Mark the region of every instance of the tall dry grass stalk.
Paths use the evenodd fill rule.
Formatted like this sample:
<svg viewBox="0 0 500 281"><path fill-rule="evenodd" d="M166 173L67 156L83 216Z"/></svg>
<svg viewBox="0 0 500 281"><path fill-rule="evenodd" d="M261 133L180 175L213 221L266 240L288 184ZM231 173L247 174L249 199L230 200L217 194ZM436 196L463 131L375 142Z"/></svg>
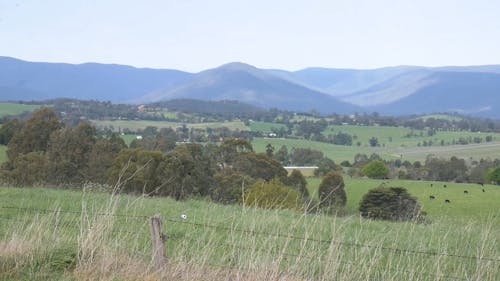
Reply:
<svg viewBox="0 0 500 281"><path fill-rule="evenodd" d="M0 239L0 279L11 280L27 275L32 280L190 280L243 280L337 280L341 281L362 280L471 280L492 281L500 280L499 262L452 257L457 253L482 257L499 257L499 238L493 218L478 231L478 224L474 222L458 227L450 224L425 225L410 223L386 224L354 217L337 217L278 210L264 210L253 208L233 208L221 214L221 206L206 204L206 210L197 217L191 217L186 221L168 220L164 230L168 237L167 250L168 262L162 270L156 270L151 259L152 252L147 219L121 217L120 214L139 214L152 202L144 197L129 198L113 192L103 205L94 205L84 192L81 202L81 215L66 214L54 208L54 212L42 214L22 214L7 227L7 232ZM436 255L388 250L393 249L410 249L426 253L436 251ZM427 237L415 235L414 233L428 233Z"/></svg>

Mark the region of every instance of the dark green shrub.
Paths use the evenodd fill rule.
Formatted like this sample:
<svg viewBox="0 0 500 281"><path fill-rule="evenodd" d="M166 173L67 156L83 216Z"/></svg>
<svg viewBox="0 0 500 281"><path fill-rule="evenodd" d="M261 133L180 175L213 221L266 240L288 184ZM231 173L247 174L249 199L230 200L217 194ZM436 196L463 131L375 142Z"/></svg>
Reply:
<svg viewBox="0 0 500 281"><path fill-rule="evenodd" d="M303 199L305 199L309 198L309 193L307 187L307 181L299 170L294 169L291 173L287 178L285 183L297 191L301 194Z"/></svg>
<svg viewBox="0 0 500 281"><path fill-rule="evenodd" d="M421 207L416 198L410 195L405 188L399 187L388 187L380 186L371 190L366 194L363 197L360 203L359 209L363 217L372 219L376 219L396 221L405 221L419 219L423 218L424 213L422 212Z"/></svg>
<svg viewBox="0 0 500 281"><path fill-rule="evenodd" d="M344 183L343 178L341 174L336 172L328 172L323 179L319 187L319 201L320 199L319 207L325 210L330 213L341 207L345 206L347 198L344 188Z"/></svg>

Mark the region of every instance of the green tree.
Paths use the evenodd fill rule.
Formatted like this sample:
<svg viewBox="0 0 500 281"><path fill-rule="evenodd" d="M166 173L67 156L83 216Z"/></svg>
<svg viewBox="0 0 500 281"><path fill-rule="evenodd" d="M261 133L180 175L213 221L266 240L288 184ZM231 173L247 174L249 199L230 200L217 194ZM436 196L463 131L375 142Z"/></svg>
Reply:
<svg viewBox="0 0 500 281"><path fill-rule="evenodd" d="M341 167L334 162L334 161L329 158L325 157L324 157L317 163L318 169L314 170L314 175L320 177L326 175L328 172L333 171L342 171L342 167Z"/></svg>
<svg viewBox="0 0 500 281"><path fill-rule="evenodd" d="M306 166L317 165L321 160L324 157L322 152L320 151L307 148L294 148L291 153L290 160L293 165L302 166Z"/></svg>
<svg viewBox="0 0 500 281"><path fill-rule="evenodd" d="M344 188L345 186L343 178L341 174L336 172L330 172L325 175L321 182L318 190L320 203L320 208L324 209L328 212L333 212L339 207L345 206L347 199L346 194Z"/></svg>
<svg viewBox="0 0 500 281"><path fill-rule="evenodd" d="M77 127L73 128L67 127L53 132L50 139L47 151L47 156L49 160L49 179L51 183L59 184L68 183L82 183L86 178L85 172L87 171L90 153L95 143L96 129L87 123L80 123Z"/></svg>
<svg viewBox="0 0 500 281"><path fill-rule="evenodd" d="M269 142L266 146L266 154L267 156L272 158L273 156L273 154L275 149Z"/></svg>
<svg viewBox="0 0 500 281"><path fill-rule="evenodd" d="M387 167L382 161L376 160L377 161L372 161L363 167L362 171L363 173L364 174L370 178L382 178L386 177L389 173L389 169Z"/></svg>
<svg viewBox="0 0 500 281"><path fill-rule="evenodd" d="M23 123L21 122L17 119L11 119L4 123L0 128L0 145L7 145L10 141L16 132L20 132L22 129Z"/></svg>
<svg viewBox="0 0 500 281"><path fill-rule="evenodd" d="M283 145L282 145L278 151L274 154L274 159L275 159L281 163L283 165L288 165L289 163L289 159L288 150L287 146Z"/></svg>
<svg viewBox="0 0 500 281"><path fill-rule="evenodd" d="M3 164L0 170L0 179L15 186L32 186L36 184L41 184L46 182L47 176L47 166L48 160L46 156L43 152L29 152L29 153L17 155L19 156Z"/></svg>
<svg viewBox="0 0 500 281"><path fill-rule="evenodd" d="M253 152L253 148L249 141L242 139L227 139L219 146L218 160L220 167L224 168L231 165L239 155L247 153Z"/></svg>
<svg viewBox="0 0 500 281"><path fill-rule="evenodd" d="M159 164L165 161L165 156L163 153L154 151L147 151L141 148L134 149L122 149L114 160L113 164L109 170L108 179L108 183L120 189L121 191L129 193L159 195L164 182L160 180L161 178L159 174Z"/></svg>
<svg viewBox="0 0 500 281"><path fill-rule="evenodd" d="M425 213L421 212L421 208L416 198L412 197L405 188L399 187L388 187L380 186L371 190L366 194L363 197L360 203L359 209L362 216L367 218L397 221L404 221L416 219L421 219Z"/></svg>
<svg viewBox="0 0 500 281"><path fill-rule="evenodd" d="M283 182L287 176L287 171L282 167L280 163L273 159L262 153L252 153L243 153L236 156L232 167L237 171L244 174L248 175L256 179L263 179L268 181L275 178L280 178Z"/></svg>
<svg viewBox="0 0 500 281"><path fill-rule="evenodd" d="M245 193L244 204L248 206L253 206L270 209L301 209L301 197L300 193L282 184L279 179L277 179L267 182L263 180L259 180L252 185Z"/></svg>
<svg viewBox="0 0 500 281"><path fill-rule="evenodd" d="M301 194L303 199L308 199L309 197L309 193L307 187L307 182L305 178L299 170L294 169L287 178L285 184L291 187L297 191Z"/></svg>
<svg viewBox="0 0 500 281"><path fill-rule="evenodd" d="M500 166L489 170L488 174L487 175L487 179L490 183L498 185L500 185Z"/></svg>
<svg viewBox="0 0 500 281"><path fill-rule="evenodd" d="M25 154L30 152L45 151L47 150L51 134L59 129L63 126L56 114L51 108L42 108L33 114L31 118L27 120L21 130L13 136L8 145L7 155L10 160L15 159L20 154Z"/></svg>
<svg viewBox="0 0 500 281"><path fill-rule="evenodd" d="M379 145L378 138L374 137L373 137L369 139L369 143L371 147L375 147Z"/></svg>
<svg viewBox="0 0 500 281"><path fill-rule="evenodd" d="M237 172L231 169L226 169L219 172L214 175L215 184L215 188L211 190L210 196L213 201L225 204L234 204L242 201L243 197L244 190L253 184L255 180L248 176Z"/></svg>
<svg viewBox="0 0 500 281"><path fill-rule="evenodd" d="M108 171L113 164L114 160L118 155L121 150L126 148L126 145L122 138L116 133L112 133L109 137L102 137L98 138L93 146L91 151L88 157L88 162L86 174L89 181L99 183L106 183L108 175Z"/></svg>

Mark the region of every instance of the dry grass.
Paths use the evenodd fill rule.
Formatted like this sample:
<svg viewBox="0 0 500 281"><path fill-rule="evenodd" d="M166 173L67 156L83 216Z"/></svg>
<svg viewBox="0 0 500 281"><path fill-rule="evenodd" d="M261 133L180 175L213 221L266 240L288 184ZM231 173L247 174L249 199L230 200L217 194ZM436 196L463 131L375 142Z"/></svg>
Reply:
<svg viewBox="0 0 500 281"><path fill-rule="evenodd" d="M98 209L84 193L81 202L81 214L66 214L58 211L33 216L26 214L20 216L6 227L6 233L0 237L0 280L215 280L239 280L243 281L264 280L337 280L341 281L356 280L469 280L494 281L500 278L498 262L482 260L464 259L442 255L423 255L386 250L390 248L405 248L427 252L437 250L441 253L460 253L471 256L499 258L499 238L494 218L487 223L468 222L462 225L450 224L421 225L411 223L389 224L363 220L358 217L339 218L286 211L268 211L249 208L229 209L230 214L221 214L220 206L197 203L199 208L204 208L202 216L193 221L205 223L200 225L185 223L167 225L168 242L167 247L168 263L161 269L156 269L151 259L151 247L147 221L133 225L133 221L116 215L127 213L134 214L135 210L157 202L140 197L120 205L121 196L112 195ZM226 217L223 230L209 226L220 223L220 217ZM351 246L354 244L373 245L368 247ZM333 239L318 242L326 237Z"/></svg>

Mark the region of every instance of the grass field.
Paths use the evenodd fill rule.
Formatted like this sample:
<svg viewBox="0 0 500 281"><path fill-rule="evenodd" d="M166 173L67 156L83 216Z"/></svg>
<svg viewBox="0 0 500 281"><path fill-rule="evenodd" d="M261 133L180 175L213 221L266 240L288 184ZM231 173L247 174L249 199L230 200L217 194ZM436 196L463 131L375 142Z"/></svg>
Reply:
<svg viewBox="0 0 500 281"><path fill-rule="evenodd" d="M500 215L500 209L497 208L500 197L500 186L486 185L483 187L477 184L421 181L393 180L352 179L346 176L344 179L348 201L346 207L348 214L355 215L358 211L359 203L365 193L383 183L389 187L405 187L413 196L417 197L422 206L430 218L438 218L444 216L450 218L467 218L480 220L486 218L494 212ZM309 192L315 198L317 198L317 192L321 179L319 178L307 178ZM434 200L429 199L430 195L436 196ZM445 199L451 200L451 203L444 203ZM468 191L467 195L464 194L464 190ZM486 192L481 192L483 188Z"/></svg>
<svg viewBox="0 0 500 281"><path fill-rule="evenodd" d="M482 138L484 142L486 136L491 135L494 140L500 140L500 134L488 133L460 132L445 132L437 131L435 135L431 136L427 136L427 131L423 130L412 130L407 128L395 127L373 126L353 126L349 125L343 126L329 126L323 133L327 135L342 132L357 136L357 138L353 140L353 144L360 142L362 146L368 146L370 138L374 137L378 138L379 144L385 148L406 147L417 147L418 143L423 144L424 141L428 142L432 141L435 146L440 146L441 140L444 141L444 145L452 145L453 140L458 141L459 138L478 137ZM405 136L412 132L418 136L406 137ZM423 136L419 136L422 132Z"/></svg>
<svg viewBox="0 0 500 281"><path fill-rule="evenodd" d="M17 115L26 112L27 112L33 111L41 106L38 105L27 105L15 103L1 103L0 101L0 117L2 117L6 115Z"/></svg>
<svg viewBox="0 0 500 281"><path fill-rule="evenodd" d="M287 139L275 138L254 138L252 142L254 149L258 152L265 152L265 148L267 144L272 144L277 151L282 145L286 145L290 154L291 148L309 148L322 151L324 155L332 159L338 163L345 160L352 162L356 153L364 153L368 155L375 152L380 153L382 157L391 158L397 158L391 154L380 148L361 147L353 146L343 146L306 140Z"/></svg>
<svg viewBox="0 0 500 281"><path fill-rule="evenodd" d="M276 129L285 128L286 130L286 126L282 124L276 123L265 122L261 122L253 121L255 122L251 122L249 128L250 126L251 131L266 133L271 133L273 128Z"/></svg>
<svg viewBox="0 0 500 281"><path fill-rule="evenodd" d="M176 128L180 127L184 124L189 128L199 128L203 129L210 128L219 128L226 127L232 130L250 130L244 123L239 121L233 122L225 122L203 123L180 123L176 122L156 121L128 121L124 120L116 121L101 121L95 120L91 122L98 127L113 127L115 131L126 129L128 129L132 131L136 131L151 126L159 128Z"/></svg>
<svg viewBox="0 0 500 281"><path fill-rule="evenodd" d="M458 203L448 205L442 214L435 214L430 207L431 224L397 223L364 220L355 215L338 218L320 215L306 215L300 212L267 210L218 205L202 200L192 200L177 202L167 198L151 198L128 196L111 197L107 194L37 188L26 189L0 188L0 279L5 280L206 280L458 280L498 280L500 276L497 260L500 256L500 224L497 205L484 204L479 197L470 197L477 203L469 205L469 213L478 214L481 218L464 217ZM154 270L151 260L151 243L147 216L161 214L165 222L163 230L167 235L167 253L170 263L161 271ZM348 197L355 197L350 189L357 188L353 182L347 182ZM446 192L460 191L461 186L447 188ZM180 219L181 214L187 214L187 220Z"/></svg>
<svg viewBox="0 0 500 281"><path fill-rule="evenodd" d="M396 159L407 160L413 162L417 160L423 162L427 156L431 154L437 157L449 158L453 156L466 159L473 159L477 160L489 158L491 159L500 158L500 142L497 141L489 143L461 145L438 146L426 147L392 147L344 146L312 141L303 140L272 138L256 138L251 142L257 152L265 152L265 147L268 143L274 146L277 151L282 145L287 145L289 152L293 148L309 148L322 151L324 155L339 163L346 160L352 163L356 154L361 153L368 155L376 153L386 160Z"/></svg>

